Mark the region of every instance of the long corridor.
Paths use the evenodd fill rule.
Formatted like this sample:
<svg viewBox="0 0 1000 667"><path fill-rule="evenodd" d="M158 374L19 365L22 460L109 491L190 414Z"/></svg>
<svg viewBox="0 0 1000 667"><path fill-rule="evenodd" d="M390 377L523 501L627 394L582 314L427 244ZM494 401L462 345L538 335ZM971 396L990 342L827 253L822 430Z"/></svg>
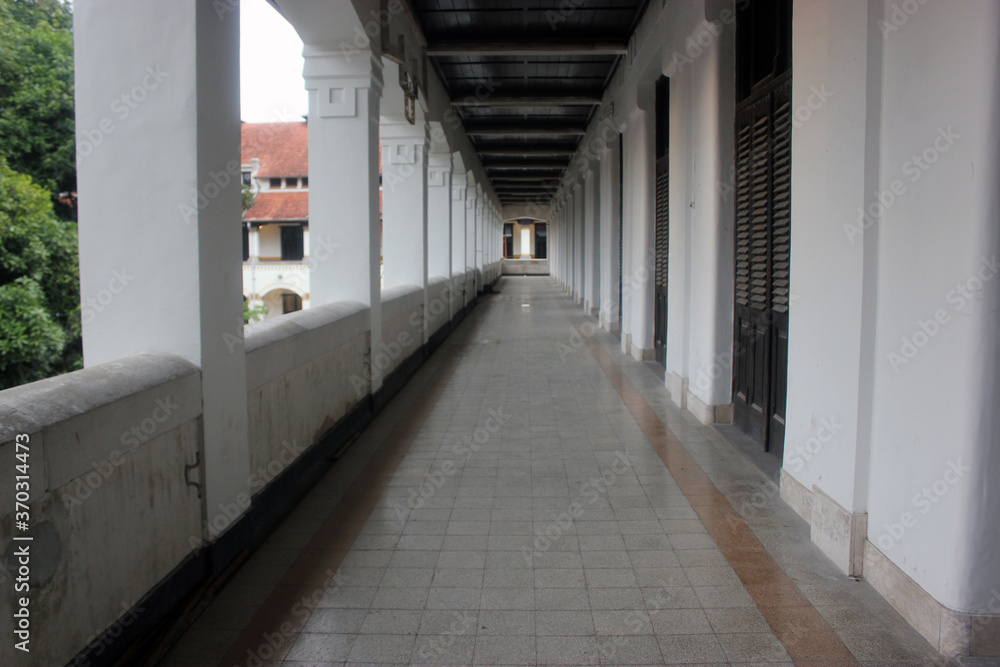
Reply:
<svg viewBox="0 0 1000 667"><path fill-rule="evenodd" d="M249 558L159 663L165 667L439 664L452 665L812 664L925 665L938 660L936 652L866 583L844 577L809 541L807 524L779 499L777 487L719 434L674 406L662 380L646 365L620 354L618 340L602 330L548 278L504 278L478 305L260 549Z"/></svg>

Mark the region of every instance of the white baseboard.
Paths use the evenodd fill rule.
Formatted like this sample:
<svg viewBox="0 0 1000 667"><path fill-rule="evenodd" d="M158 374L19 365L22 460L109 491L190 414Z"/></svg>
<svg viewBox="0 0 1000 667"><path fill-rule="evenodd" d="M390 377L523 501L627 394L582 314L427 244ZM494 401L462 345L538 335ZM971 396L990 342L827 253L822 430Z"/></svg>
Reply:
<svg viewBox="0 0 1000 667"><path fill-rule="evenodd" d="M732 404L727 404L709 405L705 403L692 392L686 389L684 401L686 405L686 409L691 413L702 423L708 425L718 423L730 423L732 420Z"/></svg>
<svg viewBox="0 0 1000 667"><path fill-rule="evenodd" d="M939 652L950 657L1000 658L1000 587L994 589L990 608L978 614L952 610L941 604L915 582L872 543L864 541L865 579Z"/></svg>

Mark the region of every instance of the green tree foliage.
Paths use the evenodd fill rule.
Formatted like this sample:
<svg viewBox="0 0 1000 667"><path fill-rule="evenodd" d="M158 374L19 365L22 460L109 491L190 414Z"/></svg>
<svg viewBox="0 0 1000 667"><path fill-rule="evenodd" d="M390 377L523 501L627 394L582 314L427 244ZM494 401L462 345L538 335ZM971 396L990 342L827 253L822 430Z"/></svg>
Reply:
<svg viewBox="0 0 1000 667"><path fill-rule="evenodd" d="M13 170L29 175L40 185L55 194L75 191L75 153L72 16L70 6L58 0L0 0L0 154Z"/></svg>
<svg viewBox="0 0 1000 667"><path fill-rule="evenodd" d="M265 306L261 305L251 308L248 301L245 298L243 302L244 310L244 324L248 324L254 322L262 320L268 315L268 310Z"/></svg>
<svg viewBox="0 0 1000 667"><path fill-rule="evenodd" d="M60 220L55 216L49 192L33 183L31 178L12 170L0 157L0 389L32 381L81 367L80 317L76 227L73 223Z"/></svg>

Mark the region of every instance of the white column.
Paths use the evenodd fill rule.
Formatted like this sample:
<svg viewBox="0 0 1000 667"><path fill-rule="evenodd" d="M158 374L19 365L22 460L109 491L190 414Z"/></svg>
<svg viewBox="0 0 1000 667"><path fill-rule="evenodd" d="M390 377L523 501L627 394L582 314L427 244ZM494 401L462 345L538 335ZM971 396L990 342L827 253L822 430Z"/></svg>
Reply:
<svg viewBox="0 0 1000 667"><path fill-rule="evenodd" d="M310 300L313 307L338 301L357 301L370 307L370 347L377 350L381 343L380 273L381 241L379 201L379 113L382 78L381 61L369 52L347 56L340 51L326 51L307 44L304 48L304 77L309 96L309 199L311 248L310 261ZM372 392L381 387L381 374L373 368Z"/></svg>
<svg viewBox="0 0 1000 667"><path fill-rule="evenodd" d="M452 289L454 294L464 294L467 259L467 248L466 189L467 177L465 171L455 171L452 175L452 186L451 190L452 204ZM466 305L468 296L464 295L460 303L455 298L455 308Z"/></svg>
<svg viewBox="0 0 1000 667"><path fill-rule="evenodd" d="M582 183L577 183L573 185L574 217L574 254L575 258L574 269L574 302L583 305L585 278L584 272L585 262L585 232L584 223L585 219L584 202L584 187Z"/></svg>
<svg viewBox="0 0 1000 667"><path fill-rule="evenodd" d="M484 282L484 262L483 249L485 229L484 225L486 204L481 183L477 184L476 214L475 218L476 230L476 288L477 294L483 290Z"/></svg>
<svg viewBox="0 0 1000 667"><path fill-rule="evenodd" d="M467 293L467 304L475 299L477 295L478 278L476 276L476 212L478 200L477 186L472 172L468 170L467 175L466 204L467 246L467 272L472 274L465 279L468 286Z"/></svg>
<svg viewBox="0 0 1000 667"><path fill-rule="evenodd" d="M600 218L599 232L601 253L600 276L600 291L601 325L606 330L614 332L617 326L618 316L618 295L617 286L619 274L618 243L618 180L617 176L618 154L618 141L612 141L603 156L600 165L600 200L599 204Z"/></svg>
<svg viewBox="0 0 1000 667"><path fill-rule="evenodd" d="M654 354L653 341L653 273L654 265L653 206L654 181L652 150L653 144L652 113L637 108L630 116L625 132L625 148L628 159L625 164L624 203L625 225L625 264L623 298L625 302L623 345L629 347L628 352L638 360L652 359Z"/></svg>
<svg viewBox="0 0 1000 667"><path fill-rule="evenodd" d="M147 352L167 352L201 366L203 425L202 480L207 518L216 516L222 506L239 513L250 503L236 500L249 493L245 354L242 345L242 246L240 234L239 13L236 9L220 19L211 3L135 0L125 12L104 3L81 2L74 9L76 123L78 159L80 274L85 365L92 366ZM130 89L145 94L124 119L111 112L111 103ZM97 300L110 292L114 298Z"/></svg>
<svg viewBox="0 0 1000 667"><path fill-rule="evenodd" d="M383 122L380 137L383 153L382 191L383 195L383 236L384 286L388 288L403 285L413 285L426 288L428 253L427 151L429 140L428 125L418 119L416 126L403 122Z"/></svg>
<svg viewBox="0 0 1000 667"><path fill-rule="evenodd" d="M583 293L585 310L589 314L597 315L600 279L599 232L598 190L599 184L599 177L596 164L592 163L585 175L584 206L584 282Z"/></svg>
<svg viewBox="0 0 1000 667"><path fill-rule="evenodd" d="M428 223L428 277L444 278L450 287L452 268L452 195L451 190L452 168L452 157L450 153L428 155L427 197ZM435 319L429 308L425 310L425 318ZM450 309L446 309L438 318L448 315L450 320ZM429 331L429 327L425 327L425 331Z"/></svg>
<svg viewBox="0 0 1000 667"><path fill-rule="evenodd" d="M574 247L574 231L572 185L568 185L564 210L564 217L566 233L566 238L564 244L567 259L564 271L566 292L572 297L573 291L573 283L575 255L573 251Z"/></svg>
<svg viewBox="0 0 1000 667"><path fill-rule="evenodd" d="M428 190L427 194L428 222L428 272L430 276L450 278L452 266L452 157L450 153L430 155L428 159Z"/></svg>

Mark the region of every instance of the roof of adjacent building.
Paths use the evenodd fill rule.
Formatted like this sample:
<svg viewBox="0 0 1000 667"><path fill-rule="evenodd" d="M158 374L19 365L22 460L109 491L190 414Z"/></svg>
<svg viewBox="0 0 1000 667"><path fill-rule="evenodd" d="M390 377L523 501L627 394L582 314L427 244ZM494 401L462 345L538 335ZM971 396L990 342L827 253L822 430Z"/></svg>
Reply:
<svg viewBox="0 0 1000 667"><path fill-rule="evenodd" d="M308 211L309 195L308 191L291 191L279 192L262 192L257 195L254 205L244 214L244 219L250 221L296 221L308 219Z"/></svg>
<svg viewBox="0 0 1000 667"><path fill-rule="evenodd" d="M308 125L304 122L276 122L274 123L242 123L241 128L241 157L243 164L248 164L254 158L258 159L261 165L260 170L256 176L260 178L281 177L299 177L308 175Z"/></svg>

